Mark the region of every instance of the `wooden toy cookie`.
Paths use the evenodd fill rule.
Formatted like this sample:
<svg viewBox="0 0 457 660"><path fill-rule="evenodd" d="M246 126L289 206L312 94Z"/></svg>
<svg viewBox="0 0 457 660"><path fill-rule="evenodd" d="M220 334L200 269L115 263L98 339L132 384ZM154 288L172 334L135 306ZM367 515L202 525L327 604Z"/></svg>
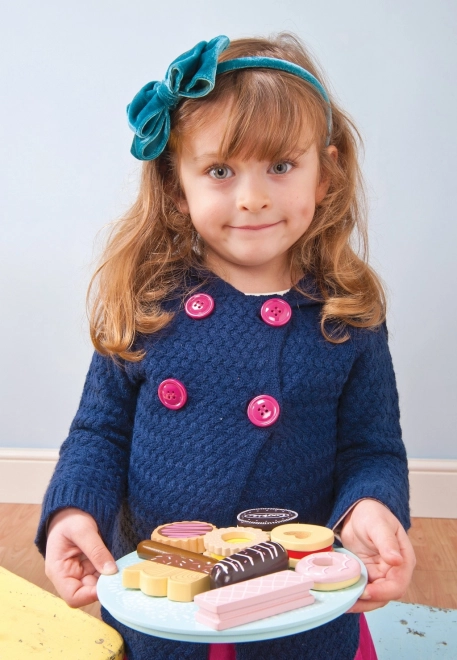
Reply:
<svg viewBox="0 0 457 660"><path fill-rule="evenodd" d="M307 556L299 560L295 568L297 573L306 577L314 582L313 589L323 591L331 591L345 588L354 584L359 580L361 573L361 567L359 563L355 558L340 552L319 552Z"/></svg>
<svg viewBox="0 0 457 660"><path fill-rule="evenodd" d="M157 563L165 564L209 574L218 561L213 558L179 548L171 547L168 545L150 540L146 540L139 543L137 547L137 553L139 558L154 561Z"/></svg>
<svg viewBox="0 0 457 660"><path fill-rule="evenodd" d="M205 548L203 542L203 537L216 528L210 523L195 521L184 521L171 523L159 526L152 533L151 540L166 544L177 548L181 548L192 552L203 553Z"/></svg>
<svg viewBox="0 0 457 660"><path fill-rule="evenodd" d="M203 540L205 549L209 555L218 559L222 559L238 552L247 547L270 540L269 535L261 530L244 527L231 527L216 529L206 534Z"/></svg>
<svg viewBox="0 0 457 660"><path fill-rule="evenodd" d="M271 574L206 592L196 596L195 603L200 607L195 616L197 621L217 630L222 630L261 619L314 603L314 597L308 592L314 583L303 576L288 570Z"/></svg>
<svg viewBox="0 0 457 660"><path fill-rule="evenodd" d="M210 575L211 589L219 588L225 586L287 569L289 560L287 552L280 544L269 541L251 546L220 561L213 568Z"/></svg>
<svg viewBox="0 0 457 660"><path fill-rule="evenodd" d="M237 521L239 526L246 527L251 527L261 529L264 531L270 531L276 526L289 523L296 521L298 517L298 513L291 510L275 508L256 508L243 511L237 515Z"/></svg>
<svg viewBox="0 0 457 660"><path fill-rule="evenodd" d="M322 552L331 551L334 539L333 531L326 527L314 525L296 523L292 523L278 526L271 531L271 540L278 542L285 547L289 555L289 566L294 567L300 559L310 554L318 551Z"/></svg>
<svg viewBox="0 0 457 660"><path fill-rule="evenodd" d="M196 595L208 590L210 586L210 579L208 574L201 573L171 566L159 564L146 560L123 569L122 578L122 585L126 588L139 589L148 596L161 597L167 596L169 600L181 602L191 602Z"/></svg>

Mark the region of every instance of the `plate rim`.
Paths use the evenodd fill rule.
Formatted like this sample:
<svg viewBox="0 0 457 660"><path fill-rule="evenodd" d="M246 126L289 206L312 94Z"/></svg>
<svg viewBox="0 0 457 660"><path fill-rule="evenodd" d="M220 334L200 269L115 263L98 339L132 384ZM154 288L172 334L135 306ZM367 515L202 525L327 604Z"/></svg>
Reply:
<svg viewBox="0 0 457 660"><path fill-rule="evenodd" d="M363 591L367 582L367 570L362 561L350 551L344 548L334 548L334 551L355 557L361 566L362 573L358 582L340 591L351 596L331 610L323 614L318 612L302 621L295 621L288 624L284 622L284 618L291 612L287 612L258 620L261 621L278 619L271 629L252 630L255 621L221 631L215 630L198 623L202 627L194 630L176 628L176 626L167 626L155 623L149 627L141 624L133 617L125 616L125 612L121 613L111 603L108 607L104 602L103 586L107 580L115 578L119 579L119 575L125 563L129 564L141 560L135 551L117 559L119 573L109 576L100 576L97 586L97 594L103 608L120 623L139 632L166 639L195 643L237 643L268 640L305 632L331 621L345 613L356 601ZM339 592L325 592L314 590L309 590L319 603L319 595ZM177 606L193 607L196 612L198 608L194 602L187 603L176 603ZM292 611L296 612L302 609L311 612L308 608L313 607L314 603ZM243 630L248 625L251 629ZM100 600L100 591L103 596Z"/></svg>

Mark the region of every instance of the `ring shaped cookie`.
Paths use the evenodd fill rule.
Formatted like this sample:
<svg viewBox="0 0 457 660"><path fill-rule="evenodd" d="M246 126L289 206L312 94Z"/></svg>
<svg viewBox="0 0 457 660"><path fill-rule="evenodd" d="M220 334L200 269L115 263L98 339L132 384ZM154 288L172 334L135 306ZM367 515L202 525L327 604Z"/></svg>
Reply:
<svg viewBox="0 0 457 660"><path fill-rule="evenodd" d="M265 542L270 540L268 533L258 529L247 527L231 527L225 528L215 529L205 535L204 540L206 551L219 557L227 557L240 551L250 546Z"/></svg>
<svg viewBox="0 0 457 660"><path fill-rule="evenodd" d="M331 552L314 553L303 558L298 562L295 568L296 572L314 581L314 585L313 589L323 591L330 591L342 589L356 583L359 579L361 574L361 568L359 563L355 558L345 554L331 551Z"/></svg>
<svg viewBox="0 0 457 660"><path fill-rule="evenodd" d="M271 532L271 540L279 543L285 547L288 551L293 551L301 553L315 552L332 546L334 539L333 531L325 527L315 525L294 523L281 525L274 528Z"/></svg>

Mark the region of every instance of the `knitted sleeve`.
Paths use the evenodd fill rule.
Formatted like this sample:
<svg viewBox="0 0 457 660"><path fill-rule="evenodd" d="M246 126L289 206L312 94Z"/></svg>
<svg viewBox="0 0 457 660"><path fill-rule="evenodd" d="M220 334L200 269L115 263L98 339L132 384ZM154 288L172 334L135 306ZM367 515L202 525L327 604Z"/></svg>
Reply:
<svg viewBox="0 0 457 660"><path fill-rule="evenodd" d="M131 435L137 398L137 384L134 377L134 366L130 363L118 363L95 352L87 375L79 408L70 428L69 436L61 446L59 460L45 495L40 522L35 542L44 556L46 545L46 525L50 515L60 509L67 507L76 507L92 515L98 524L100 533L105 542L110 545L111 533L115 517L126 489Z"/></svg>
<svg viewBox="0 0 457 660"><path fill-rule="evenodd" d="M375 331L363 331L355 338L356 358L339 402L338 421L338 441L335 476L335 505L328 526L332 527L352 504L363 498L373 498L385 504L400 521L406 529L410 526L408 473L406 452L401 435L398 398L394 371L387 340L387 329L384 325Z"/></svg>

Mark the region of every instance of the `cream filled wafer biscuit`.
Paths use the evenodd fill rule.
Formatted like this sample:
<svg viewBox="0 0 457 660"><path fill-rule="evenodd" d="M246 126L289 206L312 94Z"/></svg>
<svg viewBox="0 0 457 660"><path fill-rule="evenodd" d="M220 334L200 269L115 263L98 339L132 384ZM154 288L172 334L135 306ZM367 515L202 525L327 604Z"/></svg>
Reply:
<svg viewBox="0 0 457 660"><path fill-rule="evenodd" d="M270 603L275 599L290 597L291 598L306 596L313 585L313 581L293 571L287 570L272 574L205 592L194 599L196 603L202 609L221 614L247 607L259 606L264 603Z"/></svg>
<svg viewBox="0 0 457 660"><path fill-rule="evenodd" d="M162 565L146 560L123 569L122 578L122 585L126 588L139 589L148 596L161 597L167 596L170 600L181 602L191 602L195 596L209 589L210 585L209 575L166 565Z"/></svg>
<svg viewBox="0 0 457 660"><path fill-rule="evenodd" d="M289 523L296 521L298 517L298 513L292 510L273 508L256 508L243 511L237 515L237 522L239 526L256 528L261 529L264 531L270 531L276 526Z"/></svg>
<svg viewBox="0 0 457 660"><path fill-rule="evenodd" d="M280 544L269 541L251 546L220 561L212 568L210 575L211 585L211 589L219 588L232 584L287 569L289 558L286 550Z"/></svg>
<svg viewBox="0 0 457 660"><path fill-rule="evenodd" d="M310 593L308 596L304 596L293 600L286 599L263 608L255 609L251 607L245 608L239 612L229 613L234 615L232 616L217 615L206 610L198 610L195 615L197 621L209 627L219 631L224 630L279 614L303 607L312 604L315 599Z"/></svg>
<svg viewBox="0 0 457 660"><path fill-rule="evenodd" d="M243 527L231 527L225 528L215 529L204 536L204 546L209 554L218 558L222 558L227 557L240 551L247 547L270 540L269 534L258 529Z"/></svg>
<svg viewBox="0 0 457 660"><path fill-rule="evenodd" d="M314 602L314 598L309 592L313 582L296 573L286 570L269 575L263 576L203 593L195 597L195 602L199 608L196 614L196 620L218 630L221 630L283 612L310 604Z"/></svg>
<svg viewBox="0 0 457 660"><path fill-rule="evenodd" d="M170 523L157 527L152 533L151 540L163 543L177 548L181 548L192 552L203 553L204 549L203 538L207 533L215 529L213 525L209 523L198 521L183 521L179 522Z"/></svg>
<svg viewBox="0 0 457 660"><path fill-rule="evenodd" d="M344 553L343 552L321 552L311 554L299 560L295 568L296 573L304 576L314 581L314 589L322 591L332 591L345 588L354 584L359 580L361 573L361 567L359 562L353 557Z"/></svg>
<svg viewBox="0 0 457 660"><path fill-rule="evenodd" d="M202 572L209 573L218 560L204 555L179 548L175 548L168 545L150 540L144 540L137 545L137 555L142 559L157 560L157 563L169 563L167 562L159 562L158 557L161 556L170 557L171 555L191 561L200 563L202 567ZM172 560L172 564L173 565L176 560Z"/></svg>

